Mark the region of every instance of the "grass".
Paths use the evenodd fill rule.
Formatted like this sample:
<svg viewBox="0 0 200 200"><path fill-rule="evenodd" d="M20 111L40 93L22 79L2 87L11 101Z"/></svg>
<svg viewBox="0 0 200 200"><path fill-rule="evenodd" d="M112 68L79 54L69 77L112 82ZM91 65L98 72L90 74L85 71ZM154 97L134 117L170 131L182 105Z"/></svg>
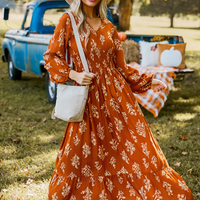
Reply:
<svg viewBox="0 0 200 200"><path fill-rule="evenodd" d="M58 149L61 143L66 123L59 120L54 121L49 118L54 105L48 103L45 88L45 79L23 73L22 80L16 81L8 80L7 63L0 62L0 158L0 198L3 194L2 200L18 199L36 199L38 200L47 199L48 184L51 177ZM200 77L200 63L199 59L200 55L200 46L195 38L200 34L196 29L187 27L184 29L172 29L168 28L168 18L143 18L133 17L134 21L131 27L131 31L135 33L179 34L178 30L184 30L180 33L185 35L185 39L188 43L189 50L187 51L186 62L189 67L195 70L194 74L187 76L183 82L177 83L169 95L165 106L161 111L158 118L154 118L152 114L143 109L146 118L154 134L166 156L169 163L184 179L192 191L196 200L200 200ZM4 27L0 30L0 43L6 29L0 20L0 27ZM164 21L162 26L158 26L160 20ZM14 20L9 24L15 25ZM0 54L2 54L2 49L0 46Z"/></svg>

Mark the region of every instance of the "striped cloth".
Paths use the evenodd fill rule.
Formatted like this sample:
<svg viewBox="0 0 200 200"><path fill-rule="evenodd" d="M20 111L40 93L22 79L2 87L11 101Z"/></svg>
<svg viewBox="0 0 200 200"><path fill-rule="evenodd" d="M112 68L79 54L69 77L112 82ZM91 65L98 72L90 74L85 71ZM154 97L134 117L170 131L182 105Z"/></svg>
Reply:
<svg viewBox="0 0 200 200"><path fill-rule="evenodd" d="M145 73L147 74L154 73L154 78L158 79L162 81L167 85L167 89L163 89L163 90L159 92L155 92L154 90L148 90L147 92L139 94L135 94L135 96L137 100L140 104L154 115L154 117L157 117L166 100L170 90L171 90L173 83L173 77L175 77L175 71L177 71L177 69L171 67L159 66L153 66L143 67L138 64L134 62L132 63L130 63L129 66L130 66L137 69L138 70L140 74Z"/></svg>

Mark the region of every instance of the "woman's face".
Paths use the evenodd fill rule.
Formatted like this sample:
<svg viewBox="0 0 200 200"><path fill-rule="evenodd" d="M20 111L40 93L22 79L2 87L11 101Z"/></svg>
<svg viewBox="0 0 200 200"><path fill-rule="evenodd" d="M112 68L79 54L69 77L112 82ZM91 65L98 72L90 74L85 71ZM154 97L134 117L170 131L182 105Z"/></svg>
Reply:
<svg viewBox="0 0 200 200"><path fill-rule="evenodd" d="M83 4L84 4L89 7L94 7L102 0L81 0Z"/></svg>

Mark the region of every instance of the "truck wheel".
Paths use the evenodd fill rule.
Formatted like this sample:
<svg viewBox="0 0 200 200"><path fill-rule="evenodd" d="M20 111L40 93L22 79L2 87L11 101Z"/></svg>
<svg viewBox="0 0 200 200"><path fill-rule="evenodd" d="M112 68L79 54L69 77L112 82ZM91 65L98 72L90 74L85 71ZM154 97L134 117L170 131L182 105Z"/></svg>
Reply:
<svg viewBox="0 0 200 200"><path fill-rule="evenodd" d="M47 96L50 103L54 103L56 102L57 90L57 84L53 83L50 79L49 74L49 72L47 72L46 77L46 86Z"/></svg>
<svg viewBox="0 0 200 200"><path fill-rule="evenodd" d="M23 73L19 70L15 68L14 64L10 55L9 53L8 56L8 71L9 77L12 81L13 80L21 79L21 73Z"/></svg>

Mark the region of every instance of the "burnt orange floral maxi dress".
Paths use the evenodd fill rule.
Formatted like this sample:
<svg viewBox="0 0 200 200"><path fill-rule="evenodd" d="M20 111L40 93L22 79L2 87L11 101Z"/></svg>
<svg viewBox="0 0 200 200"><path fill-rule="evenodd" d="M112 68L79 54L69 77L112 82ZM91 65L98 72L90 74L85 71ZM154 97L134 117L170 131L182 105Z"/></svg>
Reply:
<svg viewBox="0 0 200 200"><path fill-rule="evenodd" d="M137 70L131 68L126 65L121 44L116 29L107 19L101 21L100 27L96 31L88 24L91 33L89 37L87 48L85 48L85 40L83 35L80 35L82 43L89 67L90 72L95 73L96 77L91 84L83 122L68 123L62 143L59 150L52 178L49 187L49 200L148 200L192 200L193 198L191 191L183 180L173 169L169 167L165 157L151 132L136 100L133 93L141 93L150 89L153 75L146 76L145 74L139 75ZM84 71L77 48L70 20L68 14L64 14L59 21L54 34L50 41L48 49L44 55L45 63L45 68L49 71L52 81L56 83L64 83L70 80L68 76L71 69L65 61L66 48L68 48L75 66L75 70L79 72Z"/></svg>

